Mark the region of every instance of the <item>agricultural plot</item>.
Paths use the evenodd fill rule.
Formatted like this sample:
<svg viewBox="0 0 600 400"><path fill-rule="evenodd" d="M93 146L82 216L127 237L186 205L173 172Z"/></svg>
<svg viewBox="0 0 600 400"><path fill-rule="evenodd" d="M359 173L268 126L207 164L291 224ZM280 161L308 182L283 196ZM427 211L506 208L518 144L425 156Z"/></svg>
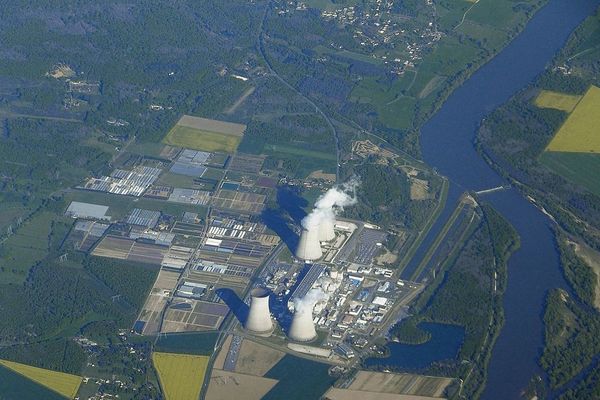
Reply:
<svg viewBox="0 0 600 400"><path fill-rule="evenodd" d="M138 242L132 239L113 236L106 236L96 247L92 252L92 255L103 257L114 258L150 264L157 265L161 265L164 257L168 252L168 247L153 244Z"/></svg>
<svg viewBox="0 0 600 400"><path fill-rule="evenodd" d="M574 109L581 98L581 96L575 95L570 95L558 92L551 91L545 90L541 90L533 103L539 108L549 108L567 112L570 113Z"/></svg>
<svg viewBox="0 0 600 400"><path fill-rule="evenodd" d="M0 392L3 400L37 400L41 399L48 400L64 400L65 397L41 385L40 385L9 369L0 365Z"/></svg>
<svg viewBox="0 0 600 400"><path fill-rule="evenodd" d="M305 149L297 147L290 146L284 145L268 144L264 146L264 150L268 152L275 153L279 153L313 158L325 160L329 160L334 161L336 160L335 152L328 153Z"/></svg>
<svg viewBox="0 0 600 400"><path fill-rule="evenodd" d="M164 138L163 143L170 145L191 149L211 152L218 151L229 153L235 152L241 140L246 128L245 125L226 122L184 115Z"/></svg>
<svg viewBox="0 0 600 400"><path fill-rule="evenodd" d="M88 252L100 239L103 235L105 231L109 228L108 224L92 221L82 220L78 220L75 224L70 233L68 238L62 248L71 247L83 252Z"/></svg>
<svg viewBox="0 0 600 400"><path fill-rule="evenodd" d="M569 181L584 187L592 193L600 196L600 177L598 173L600 170L600 154L592 154L565 152L550 152L546 151L541 154L539 158L540 163L546 166Z"/></svg>
<svg viewBox="0 0 600 400"><path fill-rule="evenodd" d="M165 270L161 270L158 275L157 279L134 325L134 331L140 334L147 335L157 334L159 332L162 313L167 303L167 294L174 292L181 272L176 272Z"/></svg>
<svg viewBox="0 0 600 400"><path fill-rule="evenodd" d="M273 388L277 384L277 380L249 375L241 374L229 371L225 371L218 369L213 369L206 397L207 400L228 400L232 399L259 400Z"/></svg>
<svg viewBox="0 0 600 400"><path fill-rule="evenodd" d="M238 153L231 158L229 165L229 170L238 172L258 174L261 169L263 164L266 157L265 156L261 156L246 154Z"/></svg>
<svg viewBox="0 0 600 400"><path fill-rule="evenodd" d="M172 353L192 355L200 355L209 356L213 353L219 333L217 332L206 332L202 333L178 334L164 334L159 337L156 343L156 351L168 353Z"/></svg>
<svg viewBox="0 0 600 400"><path fill-rule="evenodd" d="M390 393L421 396L425 396L437 398L442 396L447 386L452 382L451 378L425 376L421 375L384 373L369 371L359 371L348 389L369 392Z"/></svg>
<svg viewBox="0 0 600 400"><path fill-rule="evenodd" d="M401 394L372 392L344 389L331 387L324 396L329 400L441 400L445 398L423 396L418 396Z"/></svg>
<svg viewBox="0 0 600 400"><path fill-rule="evenodd" d="M215 208L226 209L231 209L243 212L247 212L255 214L259 213L263 210L266 197L265 195L253 193L244 192L221 189L213 196L212 203Z"/></svg>
<svg viewBox="0 0 600 400"><path fill-rule="evenodd" d="M189 299L185 299L175 298L165 313L163 323L162 332L185 332L215 330L219 327L230 310L225 304L213 303Z"/></svg>
<svg viewBox="0 0 600 400"><path fill-rule="evenodd" d="M204 356L155 352L152 356L153 362L158 374L162 390L167 400L191 400L199 397L200 392L208 364L209 356Z"/></svg>
<svg viewBox="0 0 600 400"><path fill-rule="evenodd" d="M600 153L600 135L598 132L598 126L600 126L600 93L600 87L591 86L578 104L546 148L546 151L557 152L592 153Z"/></svg>
<svg viewBox="0 0 600 400"><path fill-rule="evenodd" d="M1 365L33 381L64 396L71 399L76 395L82 380L81 377L65 373L48 370L14 362L4 360L0 360L0 365Z"/></svg>
<svg viewBox="0 0 600 400"><path fill-rule="evenodd" d="M293 400L316 399L320 398L334 382L335 378L330 377L328 373L329 365L289 355L285 355L279 362L264 375L265 378L275 379L279 381L263 398L263 400L277 400L282 399ZM299 375L303 379L298 379Z"/></svg>
<svg viewBox="0 0 600 400"><path fill-rule="evenodd" d="M235 367L236 372L250 375L263 376L284 357L285 353L275 349L244 339L240 348L239 353Z"/></svg>

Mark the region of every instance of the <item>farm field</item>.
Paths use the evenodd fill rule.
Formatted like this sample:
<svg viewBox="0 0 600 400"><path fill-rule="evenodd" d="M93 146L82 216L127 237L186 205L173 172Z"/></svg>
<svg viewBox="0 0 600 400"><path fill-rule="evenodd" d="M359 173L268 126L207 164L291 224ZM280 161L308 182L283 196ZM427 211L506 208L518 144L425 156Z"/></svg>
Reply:
<svg viewBox="0 0 600 400"><path fill-rule="evenodd" d="M548 108L555 109L563 111L570 113L574 109L582 97L577 95L571 95L542 89L534 101L534 104L539 108Z"/></svg>
<svg viewBox="0 0 600 400"><path fill-rule="evenodd" d="M184 115L170 131L163 140L165 144L197 150L200 150L213 152L217 151L231 153L235 152L242 139L243 134L246 128L245 125L212 120Z"/></svg>
<svg viewBox="0 0 600 400"><path fill-rule="evenodd" d="M281 400L279 399L294 400L318 399L325 393L335 380L335 378L330 377L328 373L329 365L289 355L285 355L279 362L264 375L265 378L275 379L279 381L263 398L263 400ZM297 379L300 375L303 379Z"/></svg>
<svg viewBox="0 0 600 400"><path fill-rule="evenodd" d="M410 395L401 394L385 393L371 392L336 388L332 387L325 395L327 399L332 400L439 400L444 399L439 397L430 397Z"/></svg>
<svg viewBox="0 0 600 400"><path fill-rule="evenodd" d="M65 202L67 205L72 201L79 201L97 204L109 205L108 215L115 219L121 219L127 216L133 208L140 208L148 210L157 211L172 215L180 215L187 211L199 213L204 216L207 208L196 205L188 205L147 198L132 199L131 197L108 193L79 190L74 190L65 194Z"/></svg>
<svg viewBox="0 0 600 400"><path fill-rule="evenodd" d="M156 345L158 351L171 353L181 353L197 355L211 355L219 333L213 332L207 332L205 333L189 333L162 335L157 342Z"/></svg>
<svg viewBox="0 0 600 400"><path fill-rule="evenodd" d="M408 374L397 374L366 371L359 371L355 379L348 388L353 390L369 392L392 393L410 395L437 397L441 397L446 387L452 382L451 378L432 377L428 376Z"/></svg>
<svg viewBox="0 0 600 400"><path fill-rule="evenodd" d="M232 399L259 400L277 384L276 380L262 377L243 374L227 371L213 369L206 397L207 400L227 400Z"/></svg>
<svg viewBox="0 0 600 400"><path fill-rule="evenodd" d="M35 382L64 396L71 399L76 395L82 380L81 377L70 374L48 370L14 362L4 360L0 360L0 365L9 369Z"/></svg>
<svg viewBox="0 0 600 400"><path fill-rule="evenodd" d="M585 153L591 153L600 152L600 136L597 129L600 124L600 114L598 110L600 107L600 87L591 86L578 104L546 148L546 151Z"/></svg>
<svg viewBox="0 0 600 400"><path fill-rule="evenodd" d="M282 352L256 343L246 339L242 342L237 361L235 371L241 373L259 376L263 376L286 355Z"/></svg>
<svg viewBox="0 0 600 400"><path fill-rule="evenodd" d="M597 171L600 171L600 154L573 153L567 152L546 152L541 153L539 159L540 163L551 169L555 173L563 177L570 182L583 186L593 194L600 196L600 177Z"/></svg>
<svg viewBox="0 0 600 400"><path fill-rule="evenodd" d="M47 400L64 400L65 397L41 385L40 385L9 369L0 365L0 392L3 400L38 400L42 399Z"/></svg>
<svg viewBox="0 0 600 400"><path fill-rule="evenodd" d="M194 400L198 398L200 393L209 359L209 356L203 356L179 354L154 352L152 356L153 363L157 371L163 392L167 400Z"/></svg>

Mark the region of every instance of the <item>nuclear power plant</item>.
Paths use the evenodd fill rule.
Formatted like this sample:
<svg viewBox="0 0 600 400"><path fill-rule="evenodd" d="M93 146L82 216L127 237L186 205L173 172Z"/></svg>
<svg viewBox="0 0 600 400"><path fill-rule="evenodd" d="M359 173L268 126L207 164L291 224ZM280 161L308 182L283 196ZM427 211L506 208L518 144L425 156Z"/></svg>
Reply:
<svg viewBox="0 0 600 400"><path fill-rule="evenodd" d="M317 335L313 321L312 310L312 306L306 306L297 308L294 314L292 322L287 336L292 340L300 342L308 342L316 339Z"/></svg>
<svg viewBox="0 0 600 400"><path fill-rule="evenodd" d="M296 257L302 260L309 261L314 261L320 259L323 255L320 243L320 234L319 225L316 226L305 228L302 231L296 251Z"/></svg>
<svg viewBox="0 0 600 400"><path fill-rule="evenodd" d="M262 336L269 336L273 330L273 323L271 317L269 306L269 291L265 288L260 287L258 288L254 288L251 292L251 300L249 313L246 321L245 328L252 333Z"/></svg>

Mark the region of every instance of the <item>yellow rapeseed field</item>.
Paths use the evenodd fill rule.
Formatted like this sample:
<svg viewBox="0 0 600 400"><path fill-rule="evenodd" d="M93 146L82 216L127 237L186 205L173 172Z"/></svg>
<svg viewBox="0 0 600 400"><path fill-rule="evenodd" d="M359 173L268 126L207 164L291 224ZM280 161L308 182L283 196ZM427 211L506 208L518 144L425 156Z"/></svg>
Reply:
<svg viewBox="0 0 600 400"><path fill-rule="evenodd" d="M209 360L208 356L191 355L170 353L154 352L152 356L153 363L157 371L162 389L167 400L196 400L199 396Z"/></svg>
<svg viewBox="0 0 600 400"><path fill-rule="evenodd" d="M231 153L235 152L242 138L241 136L229 135L221 133L208 131L177 125L175 125L163 140L165 144L179 147L212 152L222 152Z"/></svg>
<svg viewBox="0 0 600 400"><path fill-rule="evenodd" d="M535 105L540 108L550 108L559 110L567 112L571 112L575 108L577 104L580 100L582 96L576 95L570 95L562 93L551 91L546 90L542 90L536 98L534 102Z"/></svg>
<svg viewBox="0 0 600 400"><path fill-rule="evenodd" d="M546 148L547 151L564 152L596 153L600 153L600 88L595 86L591 86Z"/></svg>
<svg viewBox="0 0 600 400"><path fill-rule="evenodd" d="M5 360L0 360L0 364L9 369L43 386L71 399L74 398L78 391L82 381L82 377L74 375L35 367L24 364L14 362Z"/></svg>

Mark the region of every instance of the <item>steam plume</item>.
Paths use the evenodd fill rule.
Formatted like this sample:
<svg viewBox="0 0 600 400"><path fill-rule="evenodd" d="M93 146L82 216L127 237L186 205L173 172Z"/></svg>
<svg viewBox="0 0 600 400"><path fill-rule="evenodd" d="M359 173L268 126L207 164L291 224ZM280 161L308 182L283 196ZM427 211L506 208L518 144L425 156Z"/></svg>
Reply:
<svg viewBox="0 0 600 400"><path fill-rule="evenodd" d="M302 220L302 224L305 229L310 229L318 227L321 222L326 220L333 221L338 210L343 210L344 207L356 204L356 189L360 183L357 178L353 178L341 185L331 188L317 199L314 209Z"/></svg>
<svg viewBox="0 0 600 400"><path fill-rule="evenodd" d="M315 288L310 290L303 298L297 299L294 300L294 307L295 313L302 313L307 312L312 314L312 311L314 307L318 302L323 300L327 300L327 296L323 290L319 288Z"/></svg>

